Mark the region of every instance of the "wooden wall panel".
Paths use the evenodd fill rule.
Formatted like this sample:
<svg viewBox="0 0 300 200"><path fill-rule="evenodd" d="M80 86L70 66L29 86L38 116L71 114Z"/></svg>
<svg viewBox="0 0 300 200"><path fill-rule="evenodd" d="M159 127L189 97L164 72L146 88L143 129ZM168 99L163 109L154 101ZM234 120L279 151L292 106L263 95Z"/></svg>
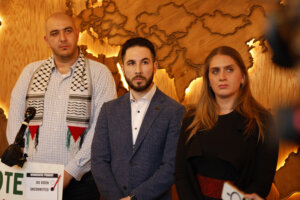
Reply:
<svg viewBox="0 0 300 200"><path fill-rule="evenodd" d="M70 10L76 18L81 31L85 34L85 39L87 47L93 50L100 54L107 48L107 44L117 46L123 44L125 40L136 36L147 37L153 42L157 49L157 57L160 69L165 69L169 76L174 79L175 88L178 100L183 101L186 89L192 80L202 75L201 70L203 66L204 60L208 53L214 48L221 45L228 45L238 49L248 67L252 66L252 58L249 52L250 47L245 44L252 39L259 41L263 44L264 38L263 39L266 12L279 7L279 1L275 0L268 1L256 0L243 1L231 0L218 0L214 1L204 0L171 0L154 1L142 0L138 1L132 0L121 1L111 0L107 0L103 1L101 7L96 0L92 1L86 1L86 4L78 3L78 0L66 0L70 5Z"/></svg>
<svg viewBox="0 0 300 200"><path fill-rule="evenodd" d="M3 26L0 27L0 65L1 69L0 78L0 106L4 108L7 112L9 107L10 94L24 66L30 62L46 58L50 55L50 51L43 39L44 33L44 23L46 18L53 12L66 10L64 0L21 0L23 1L15 0L0 0L0 16Z"/></svg>
<svg viewBox="0 0 300 200"><path fill-rule="evenodd" d="M3 110L0 107L0 159L2 155L6 148L7 148L8 144L5 132L7 123L7 119L4 114Z"/></svg>
<svg viewBox="0 0 300 200"><path fill-rule="evenodd" d="M57 11L62 11L68 8L65 6L66 0L52 0L40 1L29 0L23 1L11 0L9 1L0 1L0 17L3 21L3 25L0 29L0 64L1 68L0 97L0 104L7 112L9 105L10 93L20 73L26 64L37 60L46 58L51 54L43 39L44 33L44 22L46 17L51 13ZM296 95L294 91L297 86L294 76L292 72L283 72L283 70L276 69L270 60L270 55L266 54L258 54L260 63L256 65L264 65L263 71L259 70L254 70L258 67L253 67L253 75L257 80L252 81L252 89L254 94L265 106L273 108L278 103L274 101L289 102L294 101ZM250 12L246 10L256 3L258 4L264 1L249 1L245 3L233 0L227 0L226 4L232 4L231 10L225 10L229 7L224 6L221 8L210 6L209 1L198 2L192 1L176 0L175 3L179 5L183 4L192 14L197 15L201 14L199 7L206 8L206 13L210 13L217 9L222 10L223 13L238 13L239 10ZM105 40L100 43L92 38L84 32L82 36L81 44L88 45L92 51L99 53L105 53L105 51L112 56L116 56L116 52L119 50L119 46L109 47ZM166 72L166 78L157 78L156 83L167 93L178 101L178 89L174 88L174 79L170 79ZM78 15L82 10L86 9L86 1L82 0L72 0L73 14ZM197 97L200 90L196 83L197 90L189 93L184 102L189 103L193 102ZM121 13L125 12L125 6L136 8L140 3L127 5L132 1L127 1L127 4L116 1L117 6ZM136 26L135 17L128 17L128 22L125 26ZM148 12L155 12L154 6L146 6L141 6ZM271 93L266 98L260 93ZM164 0L159 3L165 4L171 1ZM173 73L179 72L181 68L177 68ZM95 7L101 5L101 2L93 5ZM272 6L265 6L266 10ZM264 80L263 84L258 80ZM162 72L157 76L161 77ZM128 27L125 29L135 29ZM272 88L276 86L276 91ZM169 84L171 80L173 84ZM141 9L138 9L140 14ZM196 74L192 76L195 78Z"/></svg>

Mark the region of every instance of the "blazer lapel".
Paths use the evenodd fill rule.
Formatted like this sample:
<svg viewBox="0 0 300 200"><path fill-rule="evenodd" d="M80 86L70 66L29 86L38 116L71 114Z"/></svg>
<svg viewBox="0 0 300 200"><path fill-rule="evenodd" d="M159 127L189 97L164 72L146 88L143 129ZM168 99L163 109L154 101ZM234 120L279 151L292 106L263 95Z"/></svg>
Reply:
<svg viewBox="0 0 300 200"><path fill-rule="evenodd" d="M118 112L118 117L116 118L120 119L119 124L117 124L115 125L121 127L122 131L121 132L120 139L124 139L122 140L127 143L130 148L131 153L132 151L132 144L133 146L132 137L132 132L131 113L131 108L129 92L125 94L123 95L125 95L121 102L120 101Z"/></svg>
<svg viewBox="0 0 300 200"><path fill-rule="evenodd" d="M134 147L132 157L139 148L146 135L148 134L149 130L152 125L154 121L162 110L162 101L163 99L161 93L158 88L157 89L151 101L149 106L142 123L140 128L138 136Z"/></svg>

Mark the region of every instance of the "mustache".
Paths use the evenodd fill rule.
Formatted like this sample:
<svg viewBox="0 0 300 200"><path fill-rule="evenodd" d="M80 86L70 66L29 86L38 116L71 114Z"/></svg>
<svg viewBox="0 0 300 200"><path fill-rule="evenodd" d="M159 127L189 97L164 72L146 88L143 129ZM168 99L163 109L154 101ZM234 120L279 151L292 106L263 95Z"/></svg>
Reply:
<svg viewBox="0 0 300 200"><path fill-rule="evenodd" d="M133 77L133 80L140 78L138 79L142 79L146 80L146 78L140 75L136 75L138 76Z"/></svg>

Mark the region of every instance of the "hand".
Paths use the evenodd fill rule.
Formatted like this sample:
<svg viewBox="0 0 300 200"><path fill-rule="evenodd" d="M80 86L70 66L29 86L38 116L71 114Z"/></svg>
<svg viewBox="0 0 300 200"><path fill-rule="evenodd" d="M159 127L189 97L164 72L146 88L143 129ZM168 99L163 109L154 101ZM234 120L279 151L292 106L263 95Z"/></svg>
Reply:
<svg viewBox="0 0 300 200"><path fill-rule="evenodd" d="M119 200L130 200L131 199L130 196L126 196L128 197L125 197Z"/></svg>
<svg viewBox="0 0 300 200"><path fill-rule="evenodd" d="M252 194L246 194L244 195L244 199L249 200L264 200L264 199L260 197L260 196L255 193L250 193Z"/></svg>
<svg viewBox="0 0 300 200"><path fill-rule="evenodd" d="M63 189L67 189L66 188L69 184L71 181L73 177L66 171L64 169L64 178L63 185Z"/></svg>

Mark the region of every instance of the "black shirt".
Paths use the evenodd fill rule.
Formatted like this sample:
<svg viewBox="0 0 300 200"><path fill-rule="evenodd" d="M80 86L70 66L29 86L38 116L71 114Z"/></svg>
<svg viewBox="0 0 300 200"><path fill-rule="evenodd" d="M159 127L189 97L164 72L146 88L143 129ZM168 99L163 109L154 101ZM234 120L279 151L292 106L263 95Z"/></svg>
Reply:
<svg viewBox="0 0 300 200"><path fill-rule="evenodd" d="M188 137L190 132L186 130L192 121L194 117L188 117L183 120L182 128L177 151L175 169L175 182L180 199L204 199L198 184L196 176L198 174L205 176L227 180L232 180L238 188L247 193L256 193L262 197L266 197L270 189L275 172L277 162L278 148L278 140L271 134L269 128L265 130L265 137L263 142L258 140L258 129L251 135L244 133L246 128L247 119L237 112L236 110L226 115L219 116L218 120L214 127L210 130L204 131L199 131L186 143ZM271 117L266 115L266 120L270 121Z"/></svg>

